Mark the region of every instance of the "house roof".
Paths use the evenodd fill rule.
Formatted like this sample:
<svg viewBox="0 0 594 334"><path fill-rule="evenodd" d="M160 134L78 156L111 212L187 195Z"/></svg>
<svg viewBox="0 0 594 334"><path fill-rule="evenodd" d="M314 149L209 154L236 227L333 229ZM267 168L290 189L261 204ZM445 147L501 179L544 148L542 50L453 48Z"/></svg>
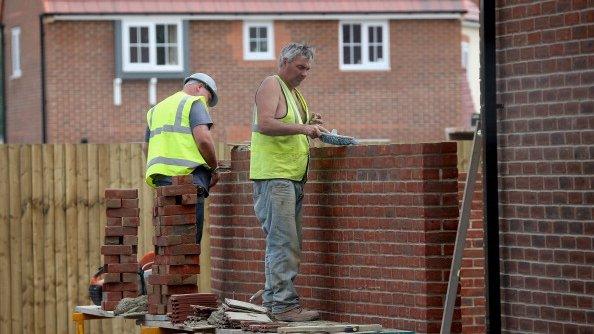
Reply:
<svg viewBox="0 0 594 334"><path fill-rule="evenodd" d="M462 13L466 11L463 0L323 0L289 0L283 1L269 0L134 0L42 0L46 14L200 14L322 14L334 14L407 13Z"/></svg>

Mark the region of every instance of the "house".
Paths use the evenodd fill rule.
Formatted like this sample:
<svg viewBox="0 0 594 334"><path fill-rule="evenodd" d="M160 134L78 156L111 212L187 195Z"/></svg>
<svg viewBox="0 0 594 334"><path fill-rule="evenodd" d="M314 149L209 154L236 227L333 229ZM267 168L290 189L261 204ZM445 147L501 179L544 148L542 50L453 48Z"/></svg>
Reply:
<svg viewBox="0 0 594 334"><path fill-rule="evenodd" d="M251 109L254 93L263 78L275 72L281 47L291 41L302 41L316 46L317 53L312 72L301 87L312 111L322 113L328 127L359 138L400 142L436 141L446 139L445 128L469 127L468 117L463 117L461 94L464 72L461 68L464 14L468 11L465 1L444 0L388 1L274 1L270 0L230 1L117 1L86 1L25 0L3 2L3 34L5 41L5 76L6 138L8 142L112 142L143 141L146 109L181 87L181 79L189 73L199 71L209 73L216 79L220 92L220 102L212 113L216 125L212 131L218 142L242 142L250 139Z"/></svg>

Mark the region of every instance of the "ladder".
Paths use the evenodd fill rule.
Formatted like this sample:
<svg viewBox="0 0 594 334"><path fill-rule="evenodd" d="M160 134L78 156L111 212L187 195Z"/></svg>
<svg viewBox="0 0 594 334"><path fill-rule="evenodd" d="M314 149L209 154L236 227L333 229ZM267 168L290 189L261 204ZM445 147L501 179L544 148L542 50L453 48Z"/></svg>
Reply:
<svg viewBox="0 0 594 334"><path fill-rule="evenodd" d="M474 135L471 152L470 164L466 180L463 197L453 255L446 298L444 305L444 309L440 334L448 334L450 333L457 292L460 276L460 271L463 252L465 245L469 222L472 200L476 183L482 148L482 138L481 123L479 119L477 123Z"/></svg>

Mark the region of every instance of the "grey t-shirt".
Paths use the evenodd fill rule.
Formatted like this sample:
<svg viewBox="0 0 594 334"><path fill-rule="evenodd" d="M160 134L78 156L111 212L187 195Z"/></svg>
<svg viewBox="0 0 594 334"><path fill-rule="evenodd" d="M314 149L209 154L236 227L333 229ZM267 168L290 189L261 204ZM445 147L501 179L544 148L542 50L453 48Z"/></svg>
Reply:
<svg viewBox="0 0 594 334"><path fill-rule="evenodd" d="M189 116L190 126L191 129L199 125L207 125L209 129L213 126L212 120L204 105L200 101L195 101L192 105ZM208 197L208 187L210 183L211 173L207 169L202 166L199 166L192 172L194 183L195 184L203 188L206 192L204 197ZM171 183L171 178L167 176L163 176L161 177L157 176L161 184ZM145 141L149 143L150 135L150 129L147 127L145 135Z"/></svg>

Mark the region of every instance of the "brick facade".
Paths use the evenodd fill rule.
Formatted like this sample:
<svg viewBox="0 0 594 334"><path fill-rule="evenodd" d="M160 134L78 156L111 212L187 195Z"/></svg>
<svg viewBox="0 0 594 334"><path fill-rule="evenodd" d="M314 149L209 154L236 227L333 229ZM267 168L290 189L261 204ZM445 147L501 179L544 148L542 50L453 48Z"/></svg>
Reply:
<svg viewBox="0 0 594 334"><path fill-rule="evenodd" d="M328 126L361 138L389 139L396 142L432 141L445 139L445 128L460 126L460 83L463 73L460 69L460 20L390 20L390 71L340 71L338 55L338 21L274 21L276 57L288 41L305 41L317 47L317 58L309 77L303 84L302 90L312 110L323 114ZM114 52L114 21L56 21L44 23L46 46L46 78L48 142L78 142L85 137L91 142L119 142L140 141L144 139L145 113L148 108L148 80L122 80L122 106L113 106L113 81L115 77ZM217 81L220 93L220 102L213 112L215 140L223 142L240 142L250 139L251 108L255 91L262 79L276 71L277 61L243 61L242 21L190 21L189 30L190 70L210 73ZM16 93L10 82L7 86L9 142L24 140L15 134L23 130L25 123L16 123L12 108ZM181 80L159 79L157 86L157 99L161 100L181 87ZM27 109L39 116L41 111L38 105ZM41 76L37 75L33 78L38 82Z"/></svg>
<svg viewBox="0 0 594 334"><path fill-rule="evenodd" d="M498 113L498 131L500 187L500 197L502 330L507 333L594 333L594 226L593 221L594 153L594 11L591 1L547 1L531 2L497 1L497 48L498 102L504 106Z"/></svg>
<svg viewBox="0 0 594 334"><path fill-rule="evenodd" d="M296 283L304 305L321 311L323 319L357 323L379 323L388 328L408 329L421 333L439 333L457 224L458 210L458 184L456 143L427 144L325 148L313 149L303 207L303 254L300 271ZM252 196L252 182L248 180L249 153L233 151L232 156L232 171L221 175L221 180L213 192L210 209L212 264L212 281L214 292L245 301L264 285L264 235L254 215ZM453 332L461 332L460 310L458 305L454 314Z"/></svg>
<svg viewBox="0 0 594 334"><path fill-rule="evenodd" d="M4 78L5 96L5 132L5 139L11 142L38 143L42 141L41 76L39 17L42 5L40 1L3 1L3 24L4 58L5 74ZM20 60L22 76L16 78L12 78L12 40L11 31L12 27L20 27Z"/></svg>

